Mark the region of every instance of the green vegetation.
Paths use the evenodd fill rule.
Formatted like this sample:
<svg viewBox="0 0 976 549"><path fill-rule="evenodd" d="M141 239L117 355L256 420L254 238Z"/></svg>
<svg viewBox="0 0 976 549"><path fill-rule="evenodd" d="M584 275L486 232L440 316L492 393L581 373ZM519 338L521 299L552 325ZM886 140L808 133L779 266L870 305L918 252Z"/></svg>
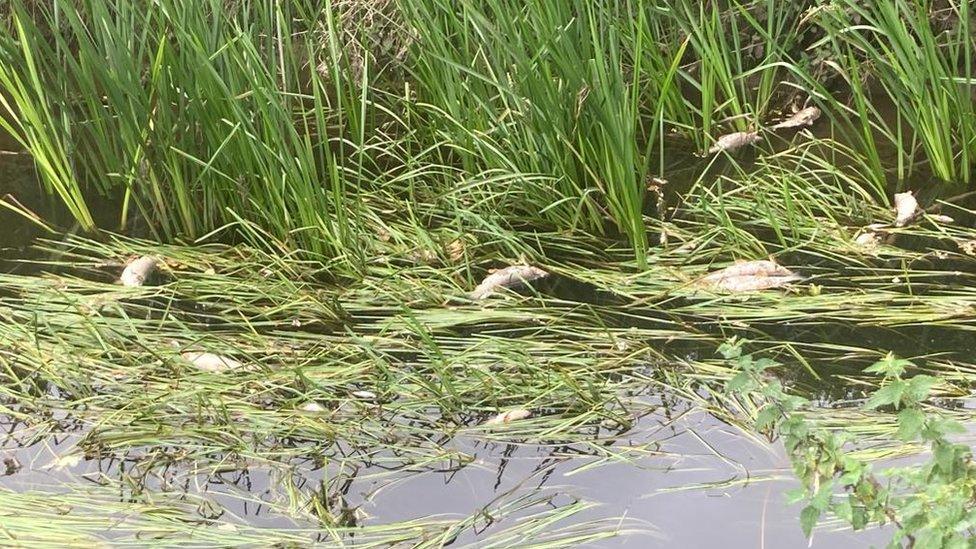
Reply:
<svg viewBox="0 0 976 549"><path fill-rule="evenodd" d="M892 523L893 544L922 547L958 546L969 535L974 504L968 437L951 426L970 425L976 300L976 75L973 7L965 0L819 1L443 0L153 0L12 0L0 6L0 126L30 158L52 209L23 190L0 187L2 204L49 233L21 257L4 251L0 285L0 449L20 452L0 481L0 540L17 545L147 544L189 538L196 544L572 546L614 535L654 530L544 481L592 470L655 470L673 451L649 424L682 431L685 416L707 414L758 446L787 449L806 507L797 513L806 536L824 520L859 528ZM430 518L370 517L374 499L440 473L462 474L497 464L499 487ZM738 261L771 258L805 278L783 290L722 294L702 286L701 276ZM491 269L527 262L552 274L527 288L473 301L468 294ZM158 279L143 288L114 284L126 263L143 254L161 260ZM536 451L539 467L511 487L501 477L514 449ZM44 484L21 480L17 468L41 446L53 449ZM892 195L914 190L923 210L907 225L893 228ZM708 154L722 135L756 131L758 143ZM197 368L185 353L210 353L236 366L223 372ZM823 113L811 126L772 128L808 105ZM512 409L532 415L497 427L487 420Z"/></svg>
<svg viewBox="0 0 976 549"><path fill-rule="evenodd" d="M701 152L721 133L763 126L797 101L820 105L854 151L824 152L848 156L864 168L857 179L876 187L867 198L884 203L883 182L919 172L952 181L970 181L976 139L969 3L894 2L863 9L856 1L807 6L793 2L699 3L563 2L559 3L410 1L365 3L298 0L264 5L248 2L152 3L97 0L10 4L1 41L4 127L31 152L46 188L58 194L83 229L95 227L92 202L107 194L123 203L116 220L103 219L103 228L145 227L156 239L197 238L232 223L236 233L261 248L273 243L334 261L347 273L359 273L380 228L407 242L428 241L435 226L489 234L495 239L526 245L525 226L582 234L625 234L641 266L647 258L651 220L645 218L646 182L653 176L669 177L669 152L680 135ZM879 156L890 149L894 164Z"/></svg>
<svg viewBox="0 0 976 549"><path fill-rule="evenodd" d="M923 405L939 382L934 376L921 374L904 379L907 369L916 369L916 365L890 354L864 371L885 376L879 388L865 403L866 411L890 407L896 418L897 438L907 442L919 440L931 446L931 457L927 463L911 467L893 467L878 474L867 461L848 455L845 449L853 439L846 433L837 434L817 428L803 410L809 407L809 401L786 393L779 381L763 379L765 369L777 366L775 362L742 354L741 343L732 341L719 349L726 359L733 360L739 373L729 381L727 388L750 399L755 395L762 395L755 423L756 430L775 432L782 437L794 463L794 471L805 487L797 494L810 500L801 514L802 525L808 536L822 513L829 511L859 529L873 522L892 524L897 528L891 544L918 547L964 547L973 535L976 470L969 445L952 442L950 436L966 432L961 424L925 410Z"/></svg>

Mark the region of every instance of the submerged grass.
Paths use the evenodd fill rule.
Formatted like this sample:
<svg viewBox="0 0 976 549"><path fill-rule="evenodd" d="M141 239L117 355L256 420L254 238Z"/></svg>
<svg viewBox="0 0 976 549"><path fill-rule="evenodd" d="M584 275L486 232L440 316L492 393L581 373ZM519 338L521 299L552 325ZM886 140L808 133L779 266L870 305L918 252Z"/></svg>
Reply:
<svg viewBox="0 0 976 549"><path fill-rule="evenodd" d="M576 461L582 469L659 459L667 453L658 440L618 445L612 441L638 427L641 418L660 411L660 398L675 399L739 427L745 437L762 443L748 428L758 409L721 391L735 371L708 350L733 333L743 334L789 369L778 373L795 389L806 393L817 376L842 390L839 398L856 400L878 382L859 373L892 347L873 347L866 334L891 327L935 329L945 341L917 360L947 383L933 404L966 419L969 413L949 403L968 394L974 365L962 346L973 330L971 289L926 282L923 270L897 271L911 287L891 281L892 271L867 258L837 282L817 278L786 295L716 296L687 285L702 273L681 254L662 253L640 274L624 275L626 265L543 266L579 280L563 297L557 280L523 297L503 295L482 303L468 300L466 274L450 267L375 265L362 283L334 285L317 264L241 246L166 246L125 238L96 241L76 238L41 245L47 258L28 262L50 274L2 275L0 317L3 406L22 445L37 444L68 432L79 433L75 444L61 448L56 463L127 463L100 471L98 483L122 488L138 502L155 502L155 494L190 490L204 514L233 513L251 490L232 491L230 496L195 492L190 486L213 482L227 471L266 471L268 487L260 500L272 515L327 530L335 541L353 535L382 541L429 539L435 545L480 531L477 518L420 523L374 522L354 510L368 504L349 493L349 487L396 482L424 472L461 471L480 466L465 441L542 445ZM896 442L896 424L878 415L831 405L839 395L827 392L817 422L858 436L858 455L878 459L914 455L921 448ZM477 542L520 539L560 545L622 532L614 522L585 522L562 534L538 530L548 520L572 519L580 501L549 515L531 514L513 523L500 518ZM111 283L128 257L149 253L166 261L160 287L126 288ZM199 371L179 355L188 350L212 352L243 364L229 372ZM509 409L530 409L532 417L497 430L481 423ZM98 518L63 528L74 536L105 522ZM166 526L139 523L132 532L169 534ZM817 332L832 327L853 333L832 339ZM903 261L926 254L901 250ZM230 529L201 533L201 542ZM185 509L180 520L203 521Z"/></svg>
<svg viewBox="0 0 976 549"><path fill-rule="evenodd" d="M568 447L588 439L596 425L618 430L649 409L636 398L642 385L621 359L591 356L585 342L564 342L559 332L523 340L487 334L456 337L456 321L423 318L403 306L395 292L361 295L324 286L296 262L238 248L154 248L153 253L168 260L170 282L159 287L127 288L110 284L106 271L119 272L118 254L147 253L151 244L121 239L105 244L75 239L44 267L62 273L43 277L4 275L1 313L4 413L31 433L21 443L57 437L69 419L83 436L58 459L130 464L102 472L98 482L123 487L139 502L151 505L158 490L169 493L191 479L212 479L225 470L269 470L274 480L261 502L283 517L327 528L338 542L350 535L383 544L402 536L436 546L480 528L479 514L460 521L441 520L355 528L355 513L340 502L350 483L389 481L413 473L464 468L475 457L458 447L455 438L517 440ZM478 542L502 544L525 538L546 546L569 545L619 532L619 523L582 522L563 529L549 527L587 507L582 503L561 503L545 512L546 495L528 492L483 513L499 524ZM197 370L179 355L189 349L209 351L242 363L240 370L218 373ZM537 417L498 433L478 424L510 406L530 408ZM106 527L105 516L64 523L65 534ZM17 514L24 522L4 523L8 530L31 540L29 527L41 515ZM593 458L607 462L644 453L642 447L619 448ZM174 535L173 530L151 522L133 525L132 534ZM485 322L520 322L521 313L495 318L486 310ZM198 505L219 515L224 506L192 491L205 500ZM636 397L622 400L615 390L633 384ZM227 530L207 530L194 538L203 543ZM296 474L322 479L321 488L314 482L287 480ZM506 513L522 517L507 528ZM554 312L548 323L559 324L559 315ZM195 520L182 511L178 520Z"/></svg>

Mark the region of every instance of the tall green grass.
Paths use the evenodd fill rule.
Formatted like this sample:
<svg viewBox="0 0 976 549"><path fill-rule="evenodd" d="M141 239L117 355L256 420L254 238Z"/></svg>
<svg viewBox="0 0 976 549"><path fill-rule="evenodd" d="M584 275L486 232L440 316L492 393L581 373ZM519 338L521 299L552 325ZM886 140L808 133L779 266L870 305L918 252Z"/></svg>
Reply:
<svg viewBox="0 0 976 549"><path fill-rule="evenodd" d="M324 3L143 2L121 3L104 0L73 2L58 0L48 4L13 3L11 22L20 32L3 37L3 52L10 61L0 71L4 83L17 83L28 66L31 82L5 88L12 95L7 114L8 127L25 142L40 164L53 169L41 171L45 181L57 189L66 188L84 228L92 227L82 194L89 189L112 194L122 200L120 224L124 228L136 214L147 222L156 238L197 237L226 223L241 220L257 222L266 232L296 248L331 256L354 253L358 182L371 178L358 151L366 149L363 126L374 112L358 89L361 82L348 82L342 69L320 74L316 66L341 67L348 62L328 37L336 33L334 20L321 18Z"/></svg>
<svg viewBox="0 0 976 549"><path fill-rule="evenodd" d="M976 177L976 67L972 62L976 41L973 36L971 3L966 1L950 1L940 8L937 3L920 0L864 3L846 0L820 12L818 19L828 33L839 66L852 80L853 99L858 105L858 116L872 121L898 150L901 162L910 173L915 165L922 164L940 180L970 182ZM866 103L890 105L893 115ZM878 93L865 88L856 80L864 78Z"/></svg>
<svg viewBox="0 0 976 549"><path fill-rule="evenodd" d="M409 65L416 83L422 130L431 133L430 141L445 141L444 163L462 166L466 173L507 175L502 188L491 189L492 201L504 205L508 187L528 187L524 202L513 206L555 226L603 233L606 221L613 220L634 246L642 262L648 245L642 215L645 180L649 167L639 140L641 90L633 81L651 45L642 40L624 41L624 35L634 36L633 28L621 28L633 17L627 5L615 2L587 2L529 3L500 0L485 2L423 0L402 3L409 24L418 34ZM625 57L636 61L637 66L624 65Z"/></svg>
<svg viewBox="0 0 976 549"><path fill-rule="evenodd" d="M43 183L65 203L84 230L96 228L92 208L107 197L120 203L116 228L143 228L158 241L200 237L230 226L232 237L330 259L339 271L361 273L383 238L430 247L446 226L456 233L480 233L508 256L532 246L535 231L626 238L640 267L651 254L648 180L663 176L680 150L704 150L723 132L761 128L800 103L811 101L827 110L826 121L855 152L872 187L922 172L947 180L971 181L976 128L973 100L971 9L967 2L951 2L941 11L923 0L882 3L753 1L652 3L615 0L557 2L402 0L369 4L330 0L161 2L102 0L35 2L13 1L6 7L0 32L2 123L33 156ZM895 149L898 163L889 166L880 149Z"/></svg>

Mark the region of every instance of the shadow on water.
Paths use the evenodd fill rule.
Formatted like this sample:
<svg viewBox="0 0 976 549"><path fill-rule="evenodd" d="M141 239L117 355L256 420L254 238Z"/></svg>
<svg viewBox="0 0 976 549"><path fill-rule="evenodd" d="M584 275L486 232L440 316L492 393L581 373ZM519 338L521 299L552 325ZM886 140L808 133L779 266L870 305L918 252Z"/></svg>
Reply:
<svg viewBox="0 0 976 549"><path fill-rule="evenodd" d="M69 211L57 197L50 194L45 190L36 173L33 161L28 152L24 151L16 141L0 129L0 200L5 204L0 204L0 272L34 272L31 266L13 260L31 256L31 246L37 238L54 236L41 226L13 209L20 210L36 217L53 230L57 230L61 234L73 232L78 227ZM118 227L121 197L103 196L96 193L87 193L86 200L97 227Z"/></svg>

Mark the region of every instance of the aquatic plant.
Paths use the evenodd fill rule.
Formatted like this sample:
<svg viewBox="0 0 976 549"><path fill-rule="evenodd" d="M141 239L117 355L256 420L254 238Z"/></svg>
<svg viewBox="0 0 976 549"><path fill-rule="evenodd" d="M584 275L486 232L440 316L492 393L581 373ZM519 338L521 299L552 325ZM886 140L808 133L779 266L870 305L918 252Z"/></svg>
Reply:
<svg viewBox="0 0 976 549"><path fill-rule="evenodd" d="M855 529L862 529L873 523L894 524L891 545L915 547L962 547L973 534L972 521L976 513L976 471L969 446L953 441L951 437L965 431L962 425L925 408L939 379L922 373L906 378L907 371L917 369L916 364L889 354L864 371L883 375L883 380L864 405L866 410L889 409L896 417L897 437L905 442L919 441L931 447L931 458L926 462L910 466L894 466L880 470L869 463L851 456L846 448L859 443L851 435L820 429L809 420L810 401L786 392L781 384L764 377L764 371L780 366L770 359L755 359L741 350L743 342L733 340L720 347L723 357L732 362L737 373L727 384L727 391L758 401L754 428L780 436L793 462L794 471L804 486L793 497L808 501L799 518L808 537L823 513L831 513L847 522Z"/></svg>

